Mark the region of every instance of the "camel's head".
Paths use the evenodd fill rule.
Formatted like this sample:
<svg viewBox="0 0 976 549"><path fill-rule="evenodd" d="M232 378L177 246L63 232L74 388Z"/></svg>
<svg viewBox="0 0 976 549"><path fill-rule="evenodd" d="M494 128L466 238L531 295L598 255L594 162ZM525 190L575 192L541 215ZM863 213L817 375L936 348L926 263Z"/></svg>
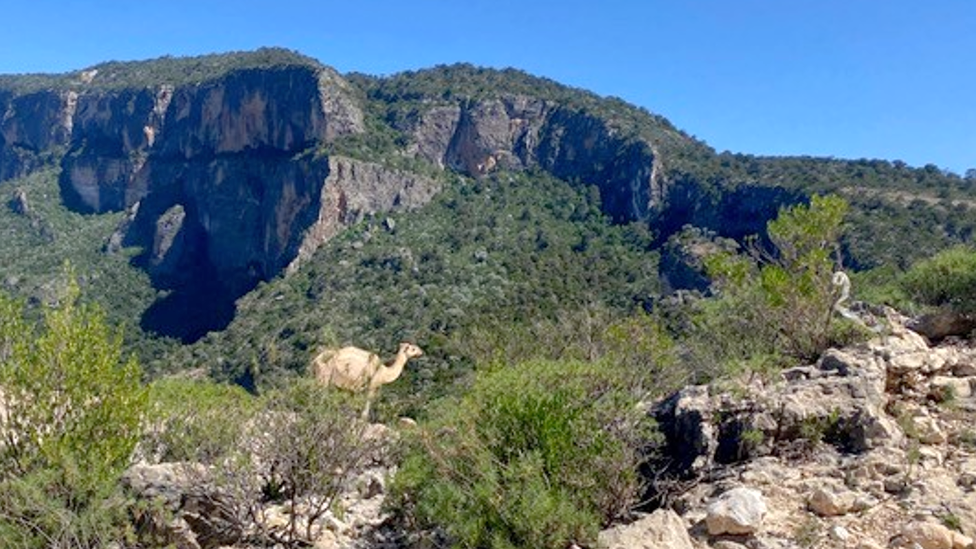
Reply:
<svg viewBox="0 0 976 549"><path fill-rule="evenodd" d="M404 342L400 344L399 351L404 354L408 358L416 358L421 356L425 353L423 351L420 347L410 343Z"/></svg>

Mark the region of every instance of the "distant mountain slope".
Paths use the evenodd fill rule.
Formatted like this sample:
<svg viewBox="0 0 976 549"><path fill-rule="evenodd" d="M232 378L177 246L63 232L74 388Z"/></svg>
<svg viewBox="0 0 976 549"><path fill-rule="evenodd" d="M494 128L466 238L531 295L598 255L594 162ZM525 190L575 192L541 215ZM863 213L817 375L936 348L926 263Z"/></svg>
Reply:
<svg viewBox="0 0 976 549"><path fill-rule="evenodd" d="M414 338L441 350L428 359L430 373L462 355L455 340L481 323L565 318L586 310L630 311L646 307L665 289L682 285L677 276L658 281L658 249L689 224L710 235L739 239L760 232L781 206L807 200L812 193L840 192L853 203L843 260L851 267L902 266L953 243L973 240L976 182L927 166L917 170L896 161L758 157L716 152L659 116L632 105L520 72L453 65L383 77L339 74L315 60L287 50L267 49L254 52L104 64L63 75L0 76L0 224L13 236L0 243L0 254L17 259L0 264L0 279L9 290L39 299L54 276L52 258L64 254L94 280L128 280L117 288L92 282L88 294L109 306L111 317L142 328L131 338L159 370L205 365L229 378L300 370L310 350L330 338L391 349L400 338ZM171 336L197 345L149 344L151 334ZM92 241L80 247L70 244L79 234Z"/></svg>

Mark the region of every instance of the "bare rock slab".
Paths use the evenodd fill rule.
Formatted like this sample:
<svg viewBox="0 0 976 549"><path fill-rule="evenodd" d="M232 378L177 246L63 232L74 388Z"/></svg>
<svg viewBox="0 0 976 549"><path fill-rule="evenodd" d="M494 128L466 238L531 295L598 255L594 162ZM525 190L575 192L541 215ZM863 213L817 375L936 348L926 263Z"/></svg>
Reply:
<svg viewBox="0 0 976 549"><path fill-rule="evenodd" d="M633 523L619 526L602 531L598 537L598 547L602 549L695 549L683 521L674 511L660 509Z"/></svg>
<svg viewBox="0 0 976 549"><path fill-rule="evenodd" d="M767 506L762 493L754 489L742 487L737 487L722 494L707 506L706 525L710 535L730 534L734 535L753 534L759 531L767 511Z"/></svg>

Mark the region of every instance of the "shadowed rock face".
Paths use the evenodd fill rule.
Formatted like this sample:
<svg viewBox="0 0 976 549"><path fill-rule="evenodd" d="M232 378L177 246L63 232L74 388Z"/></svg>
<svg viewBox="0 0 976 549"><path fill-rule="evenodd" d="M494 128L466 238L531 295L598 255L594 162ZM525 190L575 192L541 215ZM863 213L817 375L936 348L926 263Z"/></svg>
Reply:
<svg viewBox="0 0 976 549"><path fill-rule="evenodd" d="M62 92L44 91L21 95L0 91L0 175L0 181L23 176L43 164L45 154L63 148L69 140L72 129L72 120L77 94L68 91Z"/></svg>
<svg viewBox="0 0 976 549"><path fill-rule="evenodd" d="M60 184L65 204L81 212L108 212L140 206L121 237L126 244L143 247L144 253L135 260L147 269L157 287L173 291L147 314L144 324L169 335L191 339L227 323L233 313L233 301L256 284L281 272L297 255L306 230L320 218L320 202L330 163L305 152L339 137L364 131L362 113L346 84L332 69L300 65L233 71L211 81L175 86L162 83L153 87L119 89L76 86L79 91L43 91L25 94L0 90L0 180L22 176L39 166L52 151L62 150Z"/></svg>

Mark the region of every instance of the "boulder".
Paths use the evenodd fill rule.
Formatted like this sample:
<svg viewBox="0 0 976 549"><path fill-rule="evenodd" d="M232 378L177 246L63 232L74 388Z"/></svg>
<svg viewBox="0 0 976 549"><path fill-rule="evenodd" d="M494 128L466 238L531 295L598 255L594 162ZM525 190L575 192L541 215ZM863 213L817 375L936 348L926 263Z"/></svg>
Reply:
<svg viewBox="0 0 976 549"><path fill-rule="evenodd" d="M932 522L913 522L904 526L901 532L901 536L902 546L911 547L913 543L924 549L954 549L954 545L953 532L943 525Z"/></svg>
<svg viewBox="0 0 976 549"><path fill-rule="evenodd" d="M944 376L935 376L929 380L930 391L929 395L937 401L945 401L957 398L970 398L973 394L973 387L972 380L976 378Z"/></svg>
<svg viewBox="0 0 976 549"><path fill-rule="evenodd" d="M754 534L760 530L767 511L766 503L762 494L757 490L744 487L738 487L725 492L707 506L706 525L709 534L713 536L727 534L737 535L748 534Z"/></svg>
<svg viewBox="0 0 976 549"><path fill-rule="evenodd" d="M675 471L691 476L701 473L711 465L718 445L716 429L712 422L713 408L707 385L687 386L660 403L651 411L667 441L667 455L674 460L673 465Z"/></svg>
<svg viewBox="0 0 976 549"><path fill-rule="evenodd" d="M836 483L826 482L825 478L825 482L814 490L808 498L807 503L811 511L823 517L839 516L849 513L854 507L857 498L857 494L840 486Z"/></svg>
<svg viewBox="0 0 976 549"><path fill-rule="evenodd" d="M950 336L966 336L976 329L976 317L949 310L945 310L924 315L909 322L907 327L934 342L942 340Z"/></svg>
<svg viewBox="0 0 976 549"><path fill-rule="evenodd" d="M602 549L693 549L693 545L683 521L674 511L659 509L653 513L630 524L617 526L600 532L598 538L598 546Z"/></svg>

